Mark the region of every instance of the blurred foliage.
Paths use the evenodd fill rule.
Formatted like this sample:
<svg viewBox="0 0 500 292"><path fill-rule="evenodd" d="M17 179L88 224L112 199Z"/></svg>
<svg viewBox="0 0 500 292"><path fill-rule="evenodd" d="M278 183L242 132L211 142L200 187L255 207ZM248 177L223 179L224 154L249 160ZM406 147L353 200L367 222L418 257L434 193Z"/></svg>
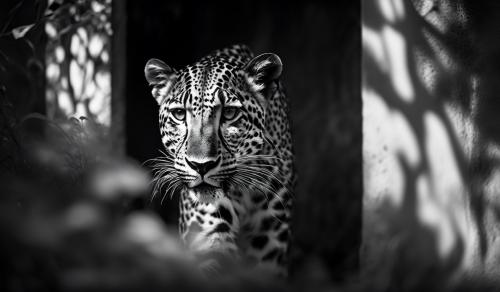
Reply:
<svg viewBox="0 0 500 292"><path fill-rule="evenodd" d="M244 267L232 267L222 273L208 277L199 271L197 261L179 242L176 228L167 227L158 216L143 206L143 200L149 197L150 174L138 164L125 158L115 157L103 147L102 130L90 121L73 119L63 124L57 124L41 115L33 114L7 127L11 136L5 136L1 151L9 154L10 161L0 166L0 184L2 188L0 199L0 255L2 280L0 284L0 291L48 290L53 291L85 291L89 290L138 291L148 290L205 291L298 291L309 290L312 285L320 290L325 290L333 285L324 267L314 261L306 263L301 274L294 279L297 285L293 286L260 271L248 270ZM3 112L1 118L9 118L9 113Z"/></svg>

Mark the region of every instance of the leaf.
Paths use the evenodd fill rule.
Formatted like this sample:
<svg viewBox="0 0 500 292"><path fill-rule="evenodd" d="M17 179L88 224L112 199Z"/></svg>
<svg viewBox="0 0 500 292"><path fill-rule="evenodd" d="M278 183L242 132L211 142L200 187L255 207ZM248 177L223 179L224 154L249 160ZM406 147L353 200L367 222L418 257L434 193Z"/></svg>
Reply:
<svg viewBox="0 0 500 292"><path fill-rule="evenodd" d="M28 24L30 25L26 25L18 27L15 28L11 31L14 38L14 39L18 39L23 37L27 34L26 33L30 31L31 29L35 24Z"/></svg>

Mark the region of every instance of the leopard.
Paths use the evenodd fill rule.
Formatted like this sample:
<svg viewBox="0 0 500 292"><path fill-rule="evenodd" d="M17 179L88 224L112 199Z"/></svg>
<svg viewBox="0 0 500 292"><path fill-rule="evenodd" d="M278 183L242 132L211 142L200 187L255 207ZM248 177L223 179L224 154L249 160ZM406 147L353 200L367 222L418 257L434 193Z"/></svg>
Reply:
<svg viewBox="0 0 500 292"><path fill-rule="evenodd" d="M255 56L246 45L237 44L210 53L195 63L178 70L171 67L161 60L154 58L146 62L144 74L159 108L159 122L162 146L161 155L154 159L154 186L153 196L160 194L163 202L164 197L179 195L179 233L184 244L198 255L213 259L210 255L224 255L254 267L267 269L279 275L288 275L291 235L291 221L296 175L289 112L289 103L281 81L283 66L281 59L275 53L266 53Z"/></svg>

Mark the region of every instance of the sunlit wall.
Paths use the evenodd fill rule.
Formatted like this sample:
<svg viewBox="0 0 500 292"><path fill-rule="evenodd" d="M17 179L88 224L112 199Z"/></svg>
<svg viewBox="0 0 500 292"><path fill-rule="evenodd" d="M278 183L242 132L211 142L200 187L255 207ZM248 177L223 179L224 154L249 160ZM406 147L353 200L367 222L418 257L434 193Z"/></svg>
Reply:
<svg viewBox="0 0 500 292"><path fill-rule="evenodd" d="M489 165L486 171L478 171L479 157L484 157L483 148L488 147L499 148L488 141L477 121L485 115L479 109L484 98L488 74L481 70L479 60L484 59L484 51L476 45L478 35L474 34L474 10L469 1L393 0L364 0L362 13L363 71L362 97L363 103L363 154L364 180L362 265L365 271L380 273L381 285L387 284L403 271L410 272L395 282L441 281L456 280L465 275L498 274L495 244L498 232L493 221L486 222L485 217L494 207L483 189L490 185L489 193L498 193L499 176L494 174L498 165ZM489 121L499 120L492 116L485 116Z"/></svg>
<svg viewBox="0 0 500 292"><path fill-rule="evenodd" d="M105 126L109 127L111 122L111 84L110 49L112 31L111 24L111 0L86 0L73 3L70 1L48 1L53 5L58 5L57 15L53 15L45 25L45 31L48 38L46 50L46 93L47 115L53 119L66 119L70 117L84 117Z"/></svg>

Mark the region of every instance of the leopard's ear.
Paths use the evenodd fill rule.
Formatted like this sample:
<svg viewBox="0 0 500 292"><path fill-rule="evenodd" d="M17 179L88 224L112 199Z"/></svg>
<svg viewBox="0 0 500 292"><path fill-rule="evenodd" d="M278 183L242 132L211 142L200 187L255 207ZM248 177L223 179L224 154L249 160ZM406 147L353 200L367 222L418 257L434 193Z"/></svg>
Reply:
<svg viewBox="0 0 500 292"><path fill-rule="evenodd" d="M280 58L276 54L270 53L266 53L258 56L249 61L245 67L244 71L245 70L251 82L257 86L257 88L263 89L267 85L273 81L276 81L281 76L282 68L282 63Z"/></svg>
<svg viewBox="0 0 500 292"><path fill-rule="evenodd" d="M256 94L256 97L262 105L266 108L269 101L278 88L278 80L281 75L282 69L282 63L280 59L277 55L270 53L264 53L250 60L244 68L246 74L247 82Z"/></svg>
<svg viewBox="0 0 500 292"><path fill-rule="evenodd" d="M144 71L145 77L148 82L152 87L152 95L156 100L159 105L166 97L174 82L176 77L176 73L174 69L173 69L162 61L158 59L150 59L146 64Z"/></svg>

